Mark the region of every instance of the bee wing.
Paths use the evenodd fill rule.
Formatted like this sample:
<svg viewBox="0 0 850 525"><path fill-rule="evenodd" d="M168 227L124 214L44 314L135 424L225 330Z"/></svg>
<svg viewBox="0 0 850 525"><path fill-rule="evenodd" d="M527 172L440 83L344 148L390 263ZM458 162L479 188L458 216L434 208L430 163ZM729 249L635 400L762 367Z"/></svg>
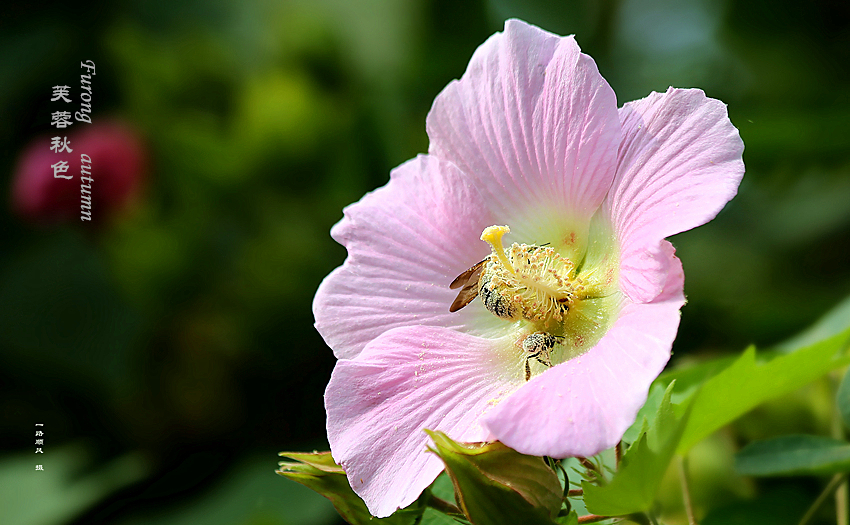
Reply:
<svg viewBox="0 0 850 525"><path fill-rule="evenodd" d="M463 287L449 309L450 312L455 312L461 309L470 303L478 294L478 280Z"/></svg>
<svg viewBox="0 0 850 525"><path fill-rule="evenodd" d="M454 312L459 310L469 304L478 294L478 282L485 263L487 259L484 259L461 274L450 284L450 289L454 289L462 287L456 298L450 307L449 311Z"/></svg>
<svg viewBox="0 0 850 525"><path fill-rule="evenodd" d="M485 259L477 263L456 277L449 286L450 289L456 289L467 285L472 279L476 284L481 273L483 266L487 259Z"/></svg>

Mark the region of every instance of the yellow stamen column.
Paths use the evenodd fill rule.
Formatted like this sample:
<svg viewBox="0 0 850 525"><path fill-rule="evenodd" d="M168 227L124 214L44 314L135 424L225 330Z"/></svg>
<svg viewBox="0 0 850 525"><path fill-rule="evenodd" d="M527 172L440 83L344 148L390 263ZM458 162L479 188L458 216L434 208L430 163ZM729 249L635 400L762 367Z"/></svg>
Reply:
<svg viewBox="0 0 850 525"><path fill-rule="evenodd" d="M493 252L505 268L509 270L512 274L516 273L506 255L502 242L502 238L505 234L510 232L510 228L506 225L502 226L493 225L488 227L483 230L480 239L488 243L491 247Z"/></svg>

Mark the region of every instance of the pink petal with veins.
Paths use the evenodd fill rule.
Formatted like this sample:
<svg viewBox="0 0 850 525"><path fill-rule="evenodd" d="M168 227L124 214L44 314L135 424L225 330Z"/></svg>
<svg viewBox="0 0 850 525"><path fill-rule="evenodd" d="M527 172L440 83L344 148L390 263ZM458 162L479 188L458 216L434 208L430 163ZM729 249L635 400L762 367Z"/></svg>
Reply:
<svg viewBox="0 0 850 525"><path fill-rule="evenodd" d="M705 223L712 219L735 194L744 172L742 157L743 147L738 131L728 119L726 107L722 102L709 98L699 89L670 89L665 94L654 93L643 99L625 104L620 113L623 134L620 148L617 175L605 204L621 246L621 287L632 300L639 302L651 301L659 292L665 281L666 261L658 244L662 239Z"/></svg>
<svg viewBox="0 0 850 525"><path fill-rule="evenodd" d="M430 441L423 429L442 430L459 441L484 441L490 434L477 422L489 409L521 384L521 360L512 360L508 366L499 348L514 344L508 339L489 340L438 327L411 326L389 330L369 343L355 359L338 361L326 391L327 427L333 458L343 467L355 492L362 497L373 515L383 518L412 503L443 469L442 460L425 450Z"/></svg>
<svg viewBox="0 0 850 525"><path fill-rule="evenodd" d="M388 184L370 193L344 210L345 216L332 230L331 235L348 249L348 257L344 264L325 278L314 299L313 308L317 329L339 358L351 358L357 355L367 343L391 328L409 325L445 326L476 334L487 333L489 327L497 325L498 320L484 309L467 308L451 314L449 308L459 291L449 289L449 284L462 272L485 257L489 252L487 245L479 240L480 232L494 220L480 194L453 165L431 156L420 156L395 169Z"/></svg>
<svg viewBox="0 0 850 525"><path fill-rule="evenodd" d="M544 203L585 223L601 203L613 180L620 132L615 95L589 56L582 54L573 37L560 37L516 20L508 20L504 33L494 35L475 51L464 77L449 84L436 98L427 119L427 129L431 144L429 152L458 166L473 184L481 189L493 211L507 217L522 215Z"/></svg>

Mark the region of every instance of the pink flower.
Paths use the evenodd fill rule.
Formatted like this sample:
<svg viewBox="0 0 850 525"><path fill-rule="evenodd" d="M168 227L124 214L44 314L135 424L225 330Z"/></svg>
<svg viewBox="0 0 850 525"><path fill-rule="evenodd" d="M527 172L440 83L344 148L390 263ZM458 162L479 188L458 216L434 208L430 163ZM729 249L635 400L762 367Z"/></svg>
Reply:
<svg viewBox="0 0 850 525"><path fill-rule="evenodd" d="M81 210L81 183L91 185L92 222L96 223L125 208L138 193L144 176L146 160L145 149L137 133L126 125L115 120L91 124L78 123L72 131L60 130L49 136L34 139L21 156L14 177L12 191L12 208L20 216L35 223L53 223L65 221L80 222ZM81 153L91 158L91 181L81 181ZM54 135L67 138L69 152L63 148L51 149L51 139ZM52 165L64 161L68 169L60 175L73 179L55 178Z"/></svg>
<svg viewBox="0 0 850 525"><path fill-rule="evenodd" d="M426 451L425 429L440 430L459 441L498 440L522 453L560 457L592 455L615 445L635 418L651 383L668 361L684 300L682 267L666 237L710 221L735 193L743 174L742 143L722 103L695 89L671 89L617 108L616 95L572 37L559 37L515 19L475 51L465 75L439 93L427 118L430 151L394 169L390 182L349 207L330 234L348 249L348 259L324 280L313 302L317 328L339 359L326 392L327 428L333 455L373 514L381 518L413 502L443 469L440 459ZM448 289L455 278L486 258L479 270L461 276L459 289ZM515 243L505 250L501 236Z"/></svg>

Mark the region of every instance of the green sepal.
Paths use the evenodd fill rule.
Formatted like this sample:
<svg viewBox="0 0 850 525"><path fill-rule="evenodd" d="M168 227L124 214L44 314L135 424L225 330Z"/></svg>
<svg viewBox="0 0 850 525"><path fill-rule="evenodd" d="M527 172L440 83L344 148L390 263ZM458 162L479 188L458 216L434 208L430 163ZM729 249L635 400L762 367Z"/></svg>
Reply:
<svg viewBox="0 0 850 525"><path fill-rule="evenodd" d="M514 525L518 523L533 525L552 525L562 505L562 489L556 473L546 465L543 458L521 454L498 442L488 443L460 443L453 441L445 433L425 430L434 441L435 448L428 448L442 459L455 489L456 497L461 509L474 525Z"/></svg>
<svg viewBox="0 0 850 525"><path fill-rule="evenodd" d="M430 495L427 491L414 503L386 518L376 518L371 515L362 499L354 493L349 484L344 471L333 459L330 452L299 453L295 452L282 452L278 455L295 460L279 462L280 468L276 472L311 489L329 499L342 518L352 525L368 525L377 523L391 525L410 525L418 523L426 507L426 503Z"/></svg>
<svg viewBox="0 0 850 525"><path fill-rule="evenodd" d="M619 470L609 484L602 486L597 486L586 481L582 483L584 494L584 501L588 511L598 515L617 516L648 511L653 505L657 491L682 435L689 415L687 408L671 404L671 397L676 383L670 383L664 394L653 422L642 432L623 457Z"/></svg>
<svg viewBox="0 0 850 525"><path fill-rule="evenodd" d="M789 435L749 444L735 455L735 468L739 474L754 476L828 475L850 471L850 443L828 437L809 435Z"/></svg>

